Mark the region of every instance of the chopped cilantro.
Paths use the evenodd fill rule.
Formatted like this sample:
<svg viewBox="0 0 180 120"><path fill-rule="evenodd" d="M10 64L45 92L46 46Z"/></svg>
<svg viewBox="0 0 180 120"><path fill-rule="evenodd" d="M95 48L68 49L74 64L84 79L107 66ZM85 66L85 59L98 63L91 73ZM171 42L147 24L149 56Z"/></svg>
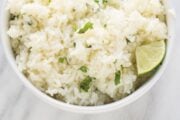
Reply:
<svg viewBox="0 0 180 120"><path fill-rule="evenodd" d="M93 23L89 22L87 22L84 26L84 27L80 29L78 33L82 34L83 33L84 33L88 30L93 28Z"/></svg>
<svg viewBox="0 0 180 120"><path fill-rule="evenodd" d="M107 0L103 0L103 4L107 3L109 1Z"/></svg>
<svg viewBox="0 0 180 120"><path fill-rule="evenodd" d="M94 0L94 2L99 3L99 0Z"/></svg>
<svg viewBox="0 0 180 120"><path fill-rule="evenodd" d="M75 43L74 41L73 46L76 47L76 42Z"/></svg>
<svg viewBox="0 0 180 120"><path fill-rule="evenodd" d="M10 20L14 20L20 17L18 16L20 15L17 15L11 14L10 16Z"/></svg>
<svg viewBox="0 0 180 120"><path fill-rule="evenodd" d="M68 63L68 61L66 57L61 57L57 60L61 63Z"/></svg>
<svg viewBox="0 0 180 120"><path fill-rule="evenodd" d="M27 24L30 26L33 24L32 21L28 21Z"/></svg>
<svg viewBox="0 0 180 120"><path fill-rule="evenodd" d="M114 78L115 85L121 84L120 83L121 75L121 71L120 70L116 72L115 75L115 80Z"/></svg>
<svg viewBox="0 0 180 120"><path fill-rule="evenodd" d="M82 66L78 69L85 73L89 70L88 69L86 66Z"/></svg>
<svg viewBox="0 0 180 120"><path fill-rule="evenodd" d="M91 84L93 78L89 76L86 76L83 81L81 81L80 85L80 89L86 92L88 92L89 88L90 88L90 84Z"/></svg>
<svg viewBox="0 0 180 120"><path fill-rule="evenodd" d="M126 39L127 43L130 43L131 42L127 37Z"/></svg>
<svg viewBox="0 0 180 120"><path fill-rule="evenodd" d="M105 4L109 1L107 0L102 0L102 3ZM94 2L99 3L101 1L99 0L94 0Z"/></svg>
<svg viewBox="0 0 180 120"><path fill-rule="evenodd" d="M92 48L92 45L86 45L86 48Z"/></svg>
<svg viewBox="0 0 180 120"><path fill-rule="evenodd" d="M107 26L107 24L104 24L103 27L106 28Z"/></svg>

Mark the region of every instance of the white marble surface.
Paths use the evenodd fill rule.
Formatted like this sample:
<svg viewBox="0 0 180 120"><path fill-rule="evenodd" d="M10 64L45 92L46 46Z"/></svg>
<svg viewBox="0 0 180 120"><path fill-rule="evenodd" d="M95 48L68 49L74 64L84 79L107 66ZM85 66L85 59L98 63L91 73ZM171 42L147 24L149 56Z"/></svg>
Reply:
<svg viewBox="0 0 180 120"><path fill-rule="evenodd" d="M119 111L107 114L92 115L88 115L70 114L66 112L57 109L45 103L41 100L35 96L27 89L23 85L8 63L3 53L1 42L0 43L0 120L72 120L111 120L109 119L118 120L180 120L180 21L180 8L178 8L180 4L180 0L172 0L174 4L177 14L177 27L176 29L177 35L172 57L167 69L159 82L145 95L135 102L120 110Z"/></svg>

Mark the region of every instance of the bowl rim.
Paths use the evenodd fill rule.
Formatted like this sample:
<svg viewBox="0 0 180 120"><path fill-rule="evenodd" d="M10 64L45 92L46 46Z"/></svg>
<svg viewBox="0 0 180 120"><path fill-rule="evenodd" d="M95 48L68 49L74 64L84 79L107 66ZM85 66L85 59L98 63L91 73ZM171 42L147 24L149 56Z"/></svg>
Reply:
<svg viewBox="0 0 180 120"><path fill-rule="evenodd" d="M108 112L121 108L128 105L135 101L149 91L153 86L160 78L165 70L167 66L168 62L170 58L170 54L172 50L173 43L175 34L175 18L171 11L173 9L171 6L170 0L165 0L166 12L167 16L168 32L168 42L166 54L165 58L163 63L158 70L148 81L135 91L131 94L124 98L112 103L98 106L79 106L66 103L57 100L49 96L42 92L31 83L18 69L16 65L10 45L8 36L6 32L8 27L8 10L5 8L7 0L3 0L2 2L1 11L1 15L0 19L1 23L0 24L2 27L0 33L1 31L1 39L4 52L7 59L13 69L17 75L26 87L30 90L38 97L47 103L51 104L51 105L56 107L56 108L70 112L76 113L93 114Z"/></svg>

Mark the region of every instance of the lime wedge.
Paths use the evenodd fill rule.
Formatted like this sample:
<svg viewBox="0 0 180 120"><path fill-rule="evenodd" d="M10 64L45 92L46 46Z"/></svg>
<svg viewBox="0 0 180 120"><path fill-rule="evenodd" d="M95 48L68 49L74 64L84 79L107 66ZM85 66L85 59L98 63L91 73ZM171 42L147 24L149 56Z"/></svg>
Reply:
<svg viewBox="0 0 180 120"><path fill-rule="evenodd" d="M152 43L144 45L141 46L136 48L136 60L138 75L141 75L149 72L156 68L162 61L165 55L166 49L166 45L164 40L159 41L153 42Z"/></svg>

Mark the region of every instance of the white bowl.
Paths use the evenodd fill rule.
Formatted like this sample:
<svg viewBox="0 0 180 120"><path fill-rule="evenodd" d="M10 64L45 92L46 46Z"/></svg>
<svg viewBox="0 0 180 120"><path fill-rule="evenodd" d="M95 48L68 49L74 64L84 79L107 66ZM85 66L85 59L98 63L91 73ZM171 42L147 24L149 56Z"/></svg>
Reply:
<svg viewBox="0 0 180 120"><path fill-rule="evenodd" d="M3 2L1 18L1 38L6 57L14 70L26 87L29 89L40 98L44 101L60 109L65 110L70 112L85 113L91 113L95 114L99 113L112 111L115 110L122 108L127 105L133 102L149 91L152 86L158 81L165 70L171 54L172 54L171 49L173 44L174 38L174 27L175 25L174 16L172 13L171 4L172 6L171 0L166 0L165 3L167 15L168 33L169 38L167 42L167 53L163 63L160 67L158 71L154 74L152 78L148 80L145 84L140 87L140 88L130 95L116 102L100 106L96 106L88 107L78 106L65 103L54 99L50 97L43 93L34 86L31 83L18 69L16 65L12 50L10 44L9 38L6 32L8 28L8 18L9 14L7 9L6 8L6 1Z"/></svg>

